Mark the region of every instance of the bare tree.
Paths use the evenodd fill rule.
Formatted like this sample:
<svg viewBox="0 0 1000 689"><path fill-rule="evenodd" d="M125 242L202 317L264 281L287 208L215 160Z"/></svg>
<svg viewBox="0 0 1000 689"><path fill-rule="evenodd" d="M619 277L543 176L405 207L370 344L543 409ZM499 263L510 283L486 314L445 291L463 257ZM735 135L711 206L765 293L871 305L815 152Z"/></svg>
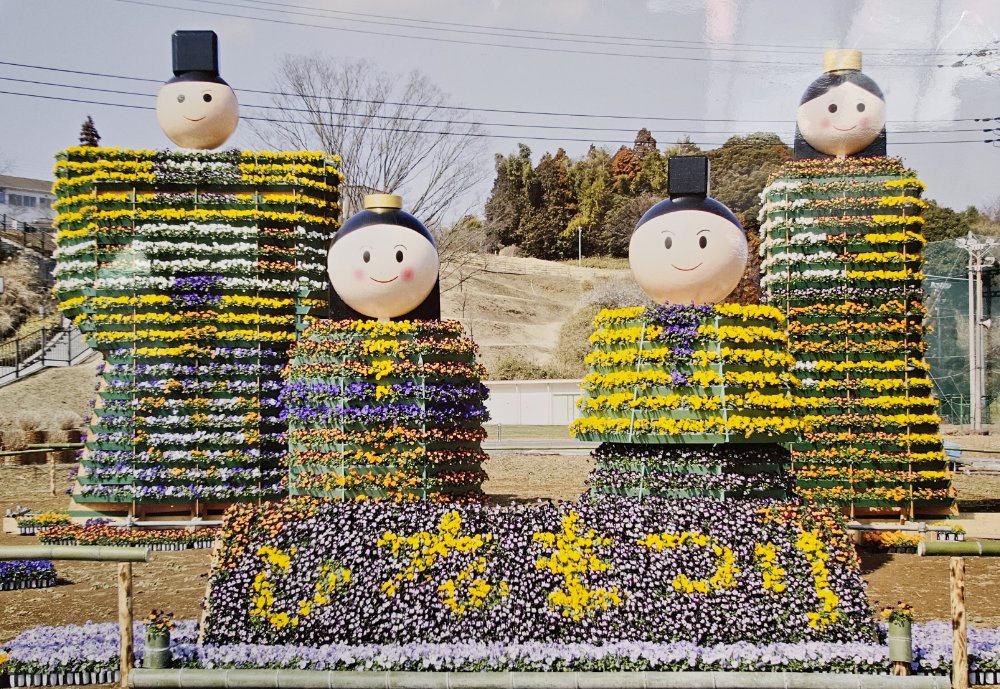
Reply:
<svg viewBox="0 0 1000 689"><path fill-rule="evenodd" d="M374 192L402 194L406 210L432 228L448 215L461 215L469 208L456 208L471 189L486 178L488 161L480 128L470 117L468 112L451 106L445 93L418 71L404 76L386 74L368 61L344 61L321 55L288 55L282 60L276 73L274 108L263 112L249 123L264 144L277 149L313 149L340 156L345 180L342 191L345 218L363 207L363 195Z"/></svg>

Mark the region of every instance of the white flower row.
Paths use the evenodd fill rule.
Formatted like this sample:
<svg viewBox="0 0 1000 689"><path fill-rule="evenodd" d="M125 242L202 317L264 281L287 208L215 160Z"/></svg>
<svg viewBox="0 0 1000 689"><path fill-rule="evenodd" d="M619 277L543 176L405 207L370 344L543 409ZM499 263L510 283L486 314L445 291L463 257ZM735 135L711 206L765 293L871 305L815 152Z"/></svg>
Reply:
<svg viewBox="0 0 1000 689"><path fill-rule="evenodd" d="M92 239L89 239L72 245L66 244L58 246L53 252L53 257L58 259L82 253L91 252L95 252L97 248L96 240Z"/></svg>
<svg viewBox="0 0 1000 689"><path fill-rule="evenodd" d="M128 276L100 276L96 278L72 278L58 281L57 290L62 291L90 288L101 290L169 290L173 285L174 277L138 275ZM318 290L326 288L327 283L300 276L296 279L283 280L273 279L260 279L252 277L223 277L216 283L221 289L238 290L294 291L303 288Z"/></svg>
<svg viewBox="0 0 1000 689"><path fill-rule="evenodd" d="M759 194L762 201L766 201L768 194L774 193L778 193L795 190L801 187L804 183L801 181L777 181L768 186Z"/></svg>
<svg viewBox="0 0 1000 689"><path fill-rule="evenodd" d="M815 270L793 271L790 276L783 273L776 273L765 275L761 280L761 285L766 286L778 282L782 282L786 280L790 277L799 279L814 280L823 280L829 278L840 278L845 276L845 270L827 269L829 270Z"/></svg>
<svg viewBox="0 0 1000 689"><path fill-rule="evenodd" d="M761 269L766 269L772 266L777 265L797 263L807 263L836 260L838 256L837 252L824 251L812 254L807 254L792 252L777 254L772 255L761 264Z"/></svg>

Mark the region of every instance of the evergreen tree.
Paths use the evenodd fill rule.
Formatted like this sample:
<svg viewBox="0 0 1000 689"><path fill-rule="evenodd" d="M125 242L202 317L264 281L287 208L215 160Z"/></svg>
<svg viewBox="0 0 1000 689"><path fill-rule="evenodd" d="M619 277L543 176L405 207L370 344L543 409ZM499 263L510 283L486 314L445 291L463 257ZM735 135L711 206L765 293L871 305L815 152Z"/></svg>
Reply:
<svg viewBox="0 0 1000 689"><path fill-rule="evenodd" d="M531 151L529 147L520 143L518 152L508 156L496 155L495 165L497 173L491 194L485 206L485 234L493 244L506 246L515 244L520 245L523 239L521 224L528 205L528 188L534 177L531 161Z"/></svg>
<svg viewBox="0 0 1000 689"><path fill-rule="evenodd" d="M101 138L92 118L89 114L84 123L83 123L79 137L80 146L91 147L98 147Z"/></svg>
<svg viewBox="0 0 1000 689"><path fill-rule="evenodd" d="M648 155L656 150L657 143L647 128L643 128L639 130L634 141L633 151L637 158L641 161Z"/></svg>
<svg viewBox="0 0 1000 689"><path fill-rule="evenodd" d="M583 255L607 254L608 250L608 242L603 230L606 215L613 205L615 198L611 188L611 158L606 151L592 146L588 153L587 157L575 163L568 170L572 192L577 202L577 212L570 221L568 229L571 234L582 228Z"/></svg>
<svg viewBox="0 0 1000 689"><path fill-rule="evenodd" d="M527 255L545 259L565 258L575 252L575 234L569 231L569 224L577 209L570 185L568 172L569 160L564 150L560 148L554 156L545 153L535 170L535 178L529 188L528 196L530 209L522 222L523 238L522 248Z"/></svg>

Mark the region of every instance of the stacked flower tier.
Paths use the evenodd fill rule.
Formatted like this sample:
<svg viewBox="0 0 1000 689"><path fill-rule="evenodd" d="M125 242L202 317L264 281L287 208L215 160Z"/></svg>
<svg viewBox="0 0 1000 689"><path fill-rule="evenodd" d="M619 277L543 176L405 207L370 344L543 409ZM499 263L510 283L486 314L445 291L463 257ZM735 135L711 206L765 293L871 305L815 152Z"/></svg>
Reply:
<svg viewBox="0 0 1000 689"><path fill-rule="evenodd" d="M788 316L789 349L797 361L795 371L801 378L797 402L805 430L804 442L793 444L793 465L800 495L826 503L873 509L905 509L908 513L946 511L955 503L939 434L939 421L926 361L922 302L922 210L927 204L919 198L925 186L896 159L800 160L786 164L763 192L762 230L765 275L762 280L770 304L782 308Z"/></svg>
<svg viewBox="0 0 1000 689"><path fill-rule="evenodd" d="M316 321L290 350L291 362L284 373L283 414L289 426L291 493L344 499L441 500L481 500L485 473L480 466L487 457L479 445L486 435L482 424L489 418L484 404L488 391L481 381L485 370L475 362L476 347L456 321Z"/></svg>
<svg viewBox="0 0 1000 689"><path fill-rule="evenodd" d="M597 329L590 339L596 350L587 356L592 372L583 380L584 395L580 402L582 417L573 422L570 433L582 439L622 443L775 443L794 439L799 428L790 388L798 381L789 371L793 358L788 354L783 312L773 307L726 304L695 306L671 304L648 310L643 307L602 311L593 321Z"/></svg>
<svg viewBox="0 0 1000 689"><path fill-rule="evenodd" d="M56 157L57 294L61 309L106 358L75 497L78 502L209 503L251 500L283 494L287 473L279 405L280 373L289 345L310 319L309 312L326 306L325 248L337 226L339 173L335 162L318 153L176 152L81 147L68 149Z"/></svg>
<svg viewBox="0 0 1000 689"><path fill-rule="evenodd" d="M702 444L637 445L622 443L603 443L592 453L597 465L588 478L592 493L608 493L643 498L651 495L683 499L694 497L713 497L718 499L769 498L784 500L792 494L793 482L789 472L789 452L779 445L757 444L749 446L732 443L709 446Z"/></svg>

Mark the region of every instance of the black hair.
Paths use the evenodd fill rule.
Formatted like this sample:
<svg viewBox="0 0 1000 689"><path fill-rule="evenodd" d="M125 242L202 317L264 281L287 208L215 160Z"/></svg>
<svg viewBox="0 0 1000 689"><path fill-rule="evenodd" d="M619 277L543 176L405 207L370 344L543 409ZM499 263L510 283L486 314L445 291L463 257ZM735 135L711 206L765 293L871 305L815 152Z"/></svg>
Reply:
<svg viewBox="0 0 1000 689"><path fill-rule="evenodd" d="M655 218L669 213L683 211L699 211L714 214L727 220L745 233L745 230L739 220L728 207L713 198L691 195L689 196L679 196L661 201L648 210L641 218L634 229L633 233L647 222Z"/></svg>
<svg viewBox="0 0 1000 689"><path fill-rule="evenodd" d="M330 248L345 235L363 228L375 225L394 225L408 228L423 236L436 248L436 243L430 232L418 219L402 210L392 210L380 212L364 209L345 221L330 244ZM441 320L440 285L438 276L430 293L424 301L408 313L391 319L395 321L408 320ZM354 320L378 320L370 316L358 312L346 304L333 288L332 284L328 284L329 317L335 320L349 319Z"/></svg>
<svg viewBox="0 0 1000 689"><path fill-rule="evenodd" d="M825 73L811 83L800 101L800 106L823 95L832 89L847 83L854 84L884 101L884 96L880 88L871 78L857 70L846 70ZM802 136L798 126L796 126L793 159L827 159L835 157L816 150ZM886 130L884 124L882 129L874 141L863 150L847 157L886 157Z"/></svg>

